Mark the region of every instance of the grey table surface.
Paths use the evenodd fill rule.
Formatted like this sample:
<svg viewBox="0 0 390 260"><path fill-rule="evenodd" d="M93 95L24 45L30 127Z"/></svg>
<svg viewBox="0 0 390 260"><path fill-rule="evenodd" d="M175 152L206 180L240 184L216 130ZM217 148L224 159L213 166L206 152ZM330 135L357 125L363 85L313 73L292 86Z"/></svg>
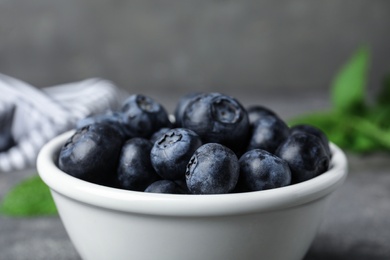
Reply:
<svg viewBox="0 0 390 260"><path fill-rule="evenodd" d="M347 153L349 164L349 174L345 182L336 192L331 195L329 202L317 235L310 248L304 260L340 259L369 260L390 260L390 154L378 153L364 156ZM76 260L80 258L72 244L58 216L48 217L20 218L13 218L5 216L0 216L0 260L7 260ZM320 109L329 106L323 97L314 95L307 98L303 101L281 98L261 98L257 101L264 105L273 107L281 116L287 118L308 110ZM0 173L0 201L12 186L27 176L34 174L34 169L9 173ZM245 97L244 102L253 103L251 97ZM162 97L162 102L172 102L169 98Z"/></svg>

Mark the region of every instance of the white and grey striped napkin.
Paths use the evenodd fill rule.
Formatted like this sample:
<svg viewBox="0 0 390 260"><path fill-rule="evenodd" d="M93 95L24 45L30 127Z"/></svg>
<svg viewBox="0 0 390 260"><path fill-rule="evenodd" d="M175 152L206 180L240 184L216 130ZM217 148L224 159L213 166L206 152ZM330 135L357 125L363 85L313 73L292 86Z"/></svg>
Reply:
<svg viewBox="0 0 390 260"><path fill-rule="evenodd" d="M10 127L12 136L15 142L14 146L0 153L0 172L7 172L19 170L35 166L36 158L40 149L47 141L60 134L75 127L77 121L88 116L106 112L112 110L116 110L121 103L123 94L113 83L107 80L96 78L87 79L79 82L70 83L46 88L38 89L22 81L0 73L0 117L7 118L7 113L12 116L12 120L4 120L0 121L0 135L7 132Z"/></svg>

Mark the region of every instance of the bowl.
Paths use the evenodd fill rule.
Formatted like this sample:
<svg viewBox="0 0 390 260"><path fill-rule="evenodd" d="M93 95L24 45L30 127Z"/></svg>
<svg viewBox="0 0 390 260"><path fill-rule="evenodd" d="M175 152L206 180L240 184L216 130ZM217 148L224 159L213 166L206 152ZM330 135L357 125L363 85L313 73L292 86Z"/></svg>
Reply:
<svg viewBox="0 0 390 260"><path fill-rule="evenodd" d="M185 195L148 193L111 188L91 183L72 177L59 169L56 162L60 148L74 132L70 131L53 139L42 148L37 159L38 173L50 189L62 221L72 242L82 258L86 260L129 259L189 260L194 259L216 260L221 259L253 259L294 260L302 259L313 241L328 201L329 195L343 183L347 174L347 161L344 153L335 145L331 143L332 160L328 171L308 181L280 188L263 191L214 195Z"/></svg>

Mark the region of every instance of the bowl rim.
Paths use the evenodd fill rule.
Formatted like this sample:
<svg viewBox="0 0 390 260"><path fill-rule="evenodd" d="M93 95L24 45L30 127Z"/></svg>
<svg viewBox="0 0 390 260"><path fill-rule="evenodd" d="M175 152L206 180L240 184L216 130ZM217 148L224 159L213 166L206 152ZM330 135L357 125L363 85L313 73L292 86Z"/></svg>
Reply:
<svg viewBox="0 0 390 260"><path fill-rule="evenodd" d="M71 130L54 138L43 146L38 155L37 162L37 169L39 175L52 192L89 205L113 210L140 214L170 216L212 216L246 214L250 213L274 211L306 204L322 198L328 195L345 181L348 169L347 159L343 151L334 144L330 143L332 157L328 171L312 179L299 183L279 188L260 191L239 193L204 195L160 194L126 190L99 185L84 181L67 174L58 168L55 161L59 150L65 142L75 131Z"/></svg>

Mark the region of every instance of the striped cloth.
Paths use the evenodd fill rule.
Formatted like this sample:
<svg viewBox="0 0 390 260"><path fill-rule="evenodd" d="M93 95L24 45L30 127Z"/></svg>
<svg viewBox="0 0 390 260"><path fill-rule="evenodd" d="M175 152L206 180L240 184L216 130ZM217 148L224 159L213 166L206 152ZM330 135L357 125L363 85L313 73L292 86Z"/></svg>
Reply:
<svg viewBox="0 0 390 260"><path fill-rule="evenodd" d="M97 78L88 79L78 82L38 89L24 82L6 75L0 74L0 118L8 118L13 115L12 120L0 120L0 134L6 134L7 129L11 129L12 136L16 144L10 148L0 153L0 172L7 172L19 170L35 166L37 155L42 146L48 141L54 137L62 133L75 127L76 123L82 118L112 110L116 110L121 103L123 94L112 82Z"/></svg>

